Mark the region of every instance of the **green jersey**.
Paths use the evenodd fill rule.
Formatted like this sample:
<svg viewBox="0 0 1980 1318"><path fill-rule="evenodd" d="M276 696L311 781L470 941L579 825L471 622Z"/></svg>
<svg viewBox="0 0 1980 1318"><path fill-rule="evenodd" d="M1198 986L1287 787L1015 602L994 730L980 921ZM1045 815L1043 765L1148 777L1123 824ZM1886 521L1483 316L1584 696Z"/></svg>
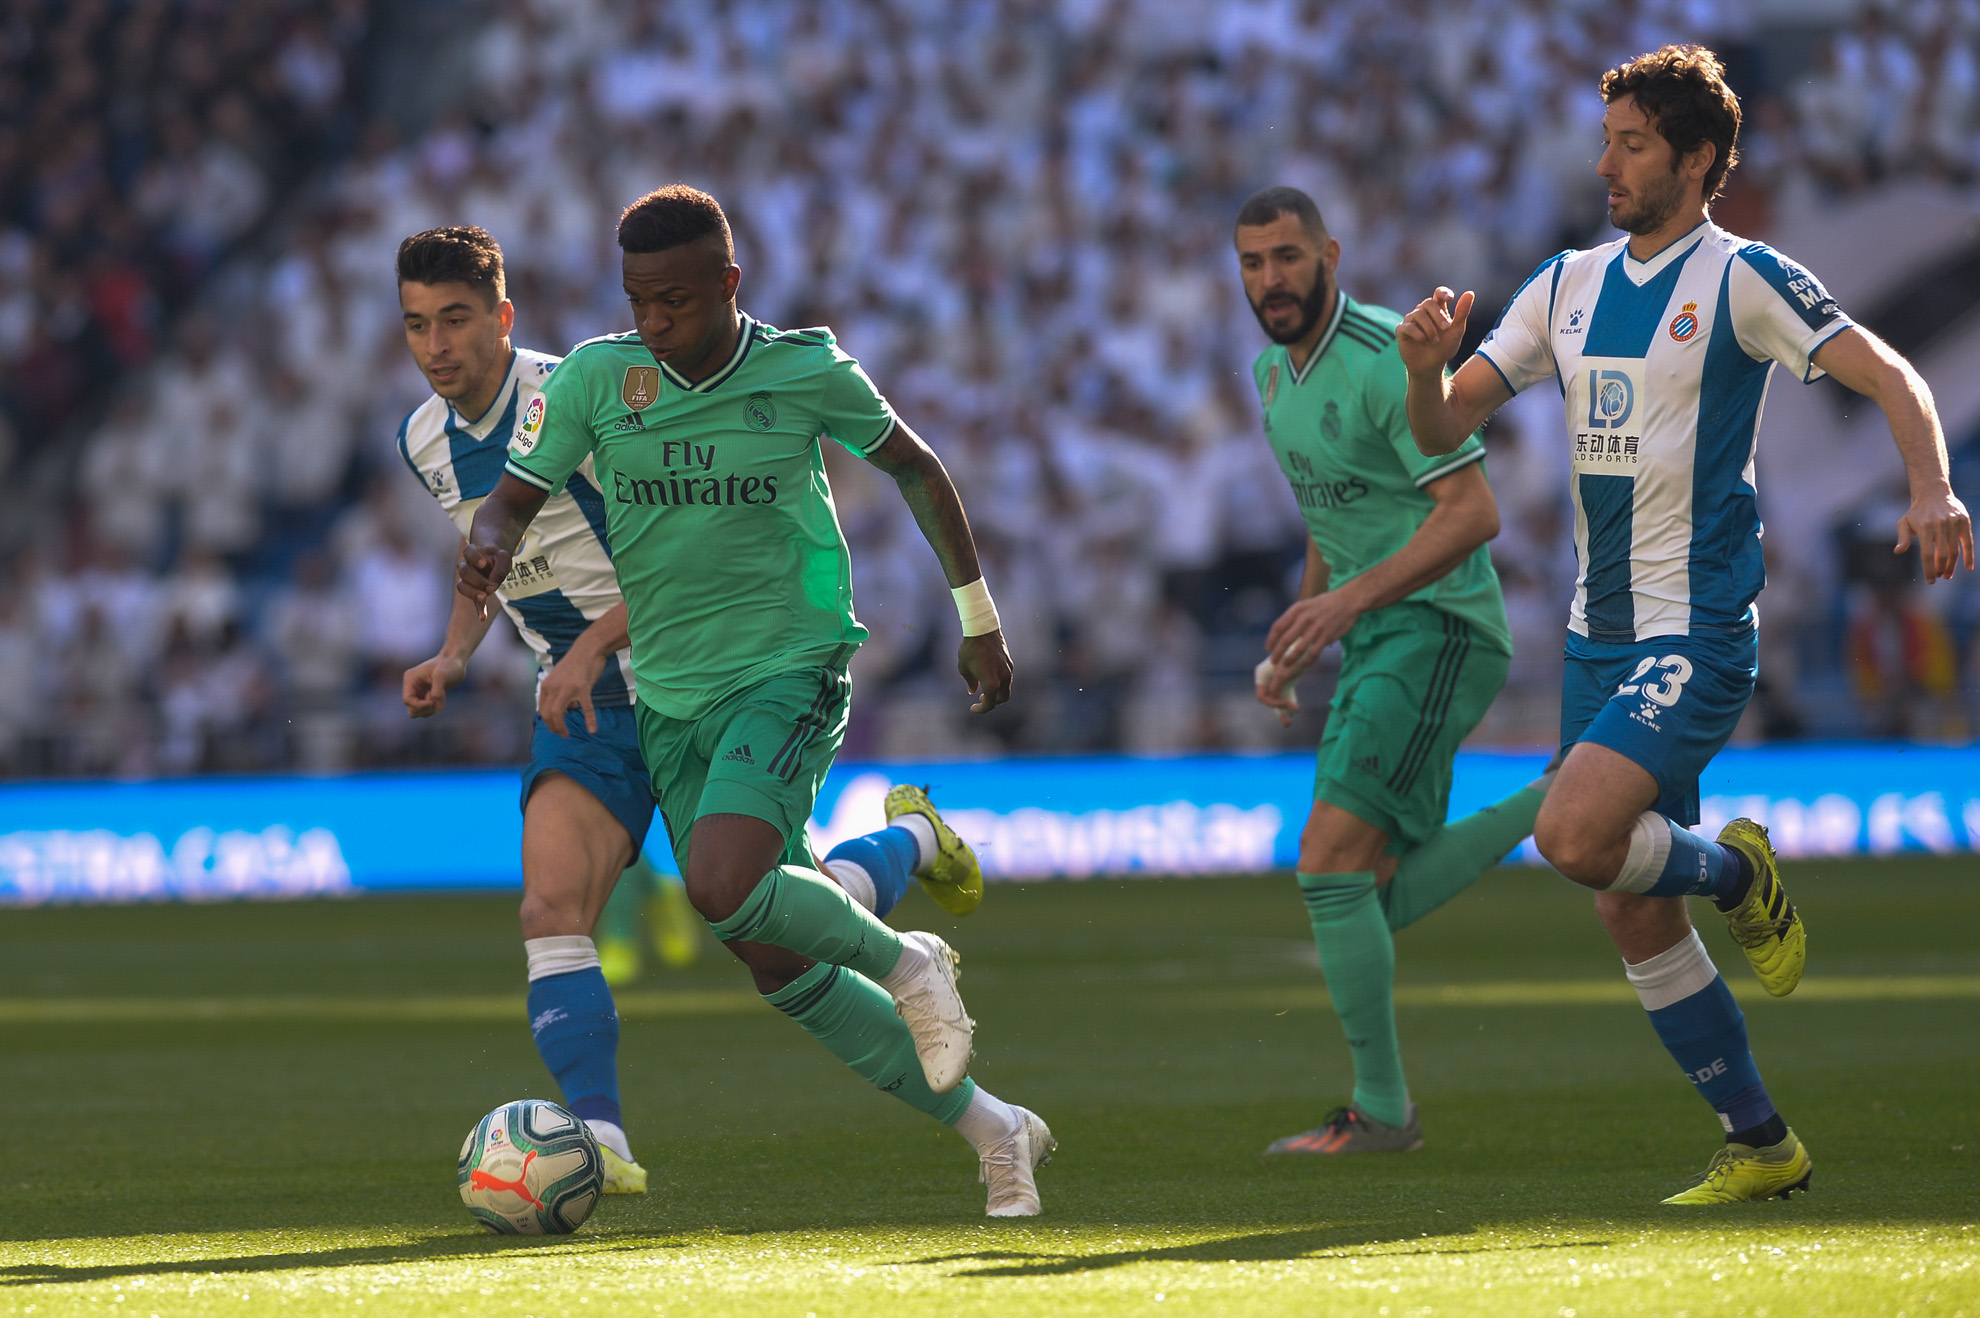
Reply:
<svg viewBox="0 0 1980 1318"><path fill-rule="evenodd" d="M1329 588L1337 588L1403 548L1435 506L1426 485L1484 457L1482 441L1475 433L1451 454L1427 458L1415 447L1405 411L1406 373L1393 335L1400 316L1383 308L1357 304L1340 292L1330 323L1301 371L1295 372L1285 346L1273 343L1253 362L1267 436L1293 491L1310 535L1329 567ZM1406 597L1456 616L1512 652L1501 589L1486 548L1482 546L1447 574Z"/></svg>
<svg viewBox="0 0 1980 1318"><path fill-rule="evenodd" d="M639 702L668 718L693 720L737 689L798 668L841 660L868 635L852 612L850 561L823 465L820 442L827 437L864 456L883 444L898 424L890 405L827 329L780 331L743 315L735 353L718 371L696 384L651 357L634 332L586 341L564 358L519 423L510 448L507 472L548 492L567 487L596 522L602 519L628 615ZM593 455L598 487L580 490L580 463Z"/></svg>

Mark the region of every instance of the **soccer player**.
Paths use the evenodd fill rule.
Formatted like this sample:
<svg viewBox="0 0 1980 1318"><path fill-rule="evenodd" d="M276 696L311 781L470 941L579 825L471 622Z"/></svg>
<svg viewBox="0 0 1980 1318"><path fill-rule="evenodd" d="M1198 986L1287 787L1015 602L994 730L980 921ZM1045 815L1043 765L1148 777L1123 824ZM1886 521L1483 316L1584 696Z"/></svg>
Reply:
<svg viewBox="0 0 1980 1318"><path fill-rule="evenodd" d="M1411 428L1424 454L1448 453L1517 391L1550 380L1564 392L1580 570L1568 624L1560 742L1568 755L1536 823L1536 845L1557 870L1587 887L1661 1041L1718 1115L1726 1140L1696 1184L1664 1202L1701 1205L1787 1195L1809 1185L1812 1159L1778 1112L1751 1056L1743 1016L1687 917L1686 895L1712 897L1765 989L1777 996L1793 991L1805 965L1804 926L1785 894L1765 828L1735 819L1713 841L1698 834L1700 773L1737 724L1756 683L1756 598L1765 580L1754 481L1755 436L1773 363L1806 382L1827 373L1882 407L1907 472L1912 503L1897 525L1896 551L1919 542L1928 582L1974 563L1970 516L1950 488L1946 450L1928 386L1900 355L1850 321L1811 273L1765 245L1735 237L1711 223L1708 209L1735 161L1740 108L1715 55L1697 46L1667 46L1611 69L1601 80L1605 145L1596 172L1607 183L1609 218L1626 239L1549 258L1526 282L1475 356L1446 379L1474 300L1439 287L1399 327Z"/></svg>
<svg viewBox="0 0 1980 1318"><path fill-rule="evenodd" d="M1258 698L1289 719L1295 679L1330 643L1343 642L1342 671L1318 753L1313 807L1301 839L1298 873L1331 1001L1346 1033L1355 1072L1354 1096L1317 1128L1274 1141L1267 1154L1397 1153L1422 1147L1421 1125L1404 1077L1393 1009L1394 933L1438 907L1499 862L1530 833L1548 781L1545 776L1493 806L1446 824L1456 750L1486 711L1507 676L1512 647L1500 587L1485 546L1500 527L1476 435L1434 460L1415 450L1403 406L1405 375L1394 342L1395 313L1350 300L1334 279L1341 253L1310 196L1295 188L1272 186L1247 199L1236 218L1235 243L1246 297L1271 343L1253 362L1267 436L1310 530L1301 596L1273 625L1258 673Z"/></svg>
<svg viewBox="0 0 1980 1318"><path fill-rule="evenodd" d="M623 212L617 234L635 330L579 344L523 416L504 475L477 513L460 561L460 592L479 605L506 576L540 508L594 465L630 622L640 744L692 901L753 975L759 991L868 1081L960 1131L978 1150L992 1217L1039 1212L1034 1172L1055 1146L1045 1122L992 1096L966 1077L974 1027L955 988L955 953L933 933L896 934L814 869L804 832L817 789L844 734L848 709L847 661L866 633L851 613L849 559L822 464L821 441L838 442L893 476L954 587L964 635L957 665L981 712L1007 699L1013 670L959 499L939 460L904 423L828 330L778 331L739 312L731 230L715 198L678 184L641 197ZM897 787L887 798L890 818L931 824L938 854L955 843L917 788Z"/></svg>
<svg viewBox="0 0 1980 1318"><path fill-rule="evenodd" d="M618 1019L592 934L622 872L638 883L654 804L635 725L626 615L606 536L605 500L587 459L543 507L495 594L542 666L530 760L522 777L524 895L520 915L529 975L528 1011L536 1044L572 1111L590 1126L604 1153L607 1193L639 1193L646 1183L624 1131L616 1064ZM529 416L559 359L513 346L500 245L479 227L448 227L412 235L398 250L397 272L407 345L436 393L406 418L397 437L401 455L465 536L476 510L500 478L519 416ZM896 787L886 803L892 827L836 847L824 864L867 908L886 914L917 870L933 895L960 914L981 898L981 876L967 847L949 831L918 788ZM403 698L413 718L439 713L490 625L491 615L457 593L441 651L403 676Z"/></svg>

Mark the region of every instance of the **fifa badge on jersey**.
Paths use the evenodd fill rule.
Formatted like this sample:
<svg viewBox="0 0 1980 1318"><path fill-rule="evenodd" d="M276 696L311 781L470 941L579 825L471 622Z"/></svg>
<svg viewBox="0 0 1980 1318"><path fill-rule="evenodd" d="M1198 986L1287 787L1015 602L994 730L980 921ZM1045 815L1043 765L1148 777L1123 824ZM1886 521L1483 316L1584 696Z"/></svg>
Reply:
<svg viewBox="0 0 1980 1318"><path fill-rule="evenodd" d="M1280 374L1279 364L1275 363L1270 366L1264 393L1264 402L1267 407L1271 406L1275 400Z"/></svg>
<svg viewBox="0 0 1980 1318"><path fill-rule="evenodd" d="M1681 343L1690 340L1699 330L1699 321L1696 313L1698 304L1694 301L1685 303L1679 315L1670 322L1668 331L1672 339Z"/></svg>
<svg viewBox="0 0 1980 1318"><path fill-rule="evenodd" d="M622 400L629 409L636 413L650 406L657 398L661 374L657 366L629 366L626 370L622 386Z"/></svg>
<svg viewBox="0 0 1980 1318"><path fill-rule="evenodd" d="M515 436L513 446L517 453L527 455L534 449L541 433L546 407L543 397L539 395L530 400Z"/></svg>

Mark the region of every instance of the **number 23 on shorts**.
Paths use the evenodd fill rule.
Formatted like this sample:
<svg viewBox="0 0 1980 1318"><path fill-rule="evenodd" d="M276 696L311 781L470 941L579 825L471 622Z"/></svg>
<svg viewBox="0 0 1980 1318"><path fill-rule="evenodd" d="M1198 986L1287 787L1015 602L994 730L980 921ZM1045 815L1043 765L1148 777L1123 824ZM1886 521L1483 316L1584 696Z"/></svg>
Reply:
<svg viewBox="0 0 1980 1318"><path fill-rule="evenodd" d="M1683 688L1694 672L1692 663L1683 655L1672 654L1661 657L1648 656L1641 661L1626 683L1618 687L1616 695L1640 694L1662 707L1672 707L1681 696ZM1659 670L1657 682L1643 681L1654 670Z"/></svg>

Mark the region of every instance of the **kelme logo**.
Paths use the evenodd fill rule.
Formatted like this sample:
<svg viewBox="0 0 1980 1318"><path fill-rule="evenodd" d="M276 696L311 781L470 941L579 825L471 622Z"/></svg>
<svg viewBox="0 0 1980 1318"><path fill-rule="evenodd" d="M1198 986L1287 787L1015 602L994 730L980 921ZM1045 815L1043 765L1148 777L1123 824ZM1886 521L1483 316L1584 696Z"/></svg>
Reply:
<svg viewBox="0 0 1980 1318"><path fill-rule="evenodd" d="M657 366L636 366L627 367L622 384L622 401L629 410L637 412L649 407L657 398L660 380L660 374Z"/></svg>
<svg viewBox="0 0 1980 1318"><path fill-rule="evenodd" d="M743 415L745 423L751 428L760 432L768 432L776 425L778 412L770 393L758 392L750 395L743 404Z"/></svg>

